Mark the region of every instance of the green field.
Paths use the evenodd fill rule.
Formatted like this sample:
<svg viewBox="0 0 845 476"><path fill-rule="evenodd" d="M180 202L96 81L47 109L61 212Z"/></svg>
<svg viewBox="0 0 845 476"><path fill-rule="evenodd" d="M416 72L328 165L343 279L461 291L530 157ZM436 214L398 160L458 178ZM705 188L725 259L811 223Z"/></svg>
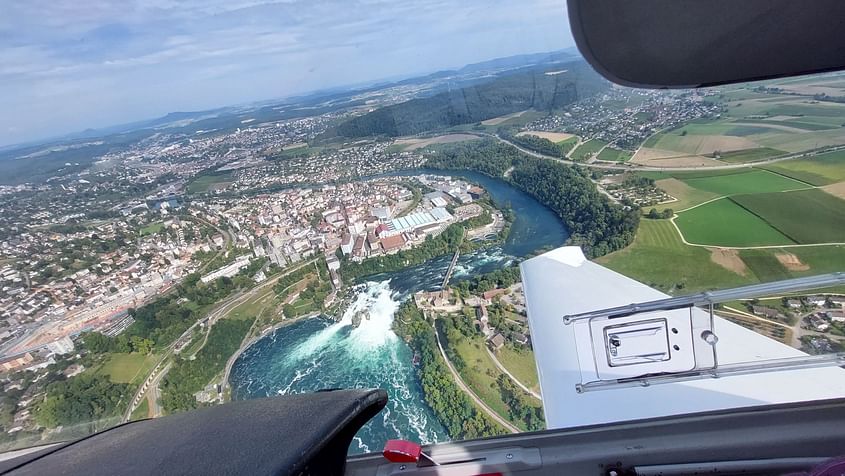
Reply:
<svg viewBox="0 0 845 476"><path fill-rule="evenodd" d="M845 181L845 151L835 151L818 155L808 158L803 158L780 162L773 164L764 166L763 168L806 182L819 186Z"/></svg>
<svg viewBox="0 0 845 476"><path fill-rule="evenodd" d="M155 234L162 230L164 227L163 223L159 222L155 222L148 225L144 227L139 230L139 234L142 236L148 235Z"/></svg>
<svg viewBox="0 0 845 476"><path fill-rule="evenodd" d="M657 205L653 207L660 211L667 209L671 209L676 212L684 210L691 207L719 197L719 195L694 188L682 181L674 178L665 178L667 179L658 180L655 184L677 200L676 201Z"/></svg>
<svg viewBox="0 0 845 476"><path fill-rule="evenodd" d="M761 148L749 149L727 152L722 153L719 158L719 160L730 163L742 163L759 161L787 154L783 151L764 147Z"/></svg>
<svg viewBox="0 0 845 476"><path fill-rule="evenodd" d="M509 345L506 345L499 350L497 357L501 364L519 380L522 384L535 391L539 392L539 384L535 359L532 351L525 349L516 349Z"/></svg>
<svg viewBox="0 0 845 476"><path fill-rule="evenodd" d="M620 150L611 147L607 147L598 154L598 160L623 162L628 160L632 157L633 153L629 151Z"/></svg>
<svg viewBox="0 0 845 476"><path fill-rule="evenodd" d="M845 246L826 246L791 248L787 250L797 256L801 262L810 267L810 269L798 271L790 271L791 275L796 277L817 274L845 271Z"/></svg>
<svg viewBox="0 0 845 476"><path fill-rule="evenodd" d="M571 152L570 156L575 159L585 159L594 154L604 147L607 143L601 140L597 139L591 139L586 142L582 143L578 148Z"/></svg>
<svg viewBox="0 0 845 476"><path fill-rule="evenodd" d="M795 244L792 240L771 226L764 220L728 199L723 198L680 213L675 220L687 241L691 243L718 246L732 246L739 247L750 246Z"/></svg>
<svg viewBox="0 0 845 476"><path fill-rule="evenodd" d="M808 131L813 131L833 129L837 127L834 125L803 122L799 120L782 120L760 119L753 119L746 118L742 119L742 123L758 124L772 126L776 126L780 125Z"/></svg>
<svg viewBox="0 0 845 476"><path fill-rule="evenodd" d="M156 360L156 356L152 354L145 356L138 353L110 353L104 362L95 372L99 375L109 375L112 382L119 383L130 383L137 379L144 374L149 373Z"/></svg>
<svg viewBox="0 0 845 476"><path fill-rule="evenodd" d="M808 185L768 171L755 169L735 172L729 175L720 174L712 176L703 176L699 177L689 174L684 175L678 174L677 177L692 187L724 196L738 194L775 192L808 188Z"/></svg>
<svg viewBox="0 0 845 476"><path fill-rule="evenodd" d="M134 421L148 418L149 412L149 405L148 401L145 397L134 411L130 416L130 421Z"/></svg>
<svg viewBox="0 0 845 476"><path fill-rule="evenodd" d="M210 173L197 176L189 183L186 189L187 193L191 194L196 193L203 193L208 191L216 185L232 182L233 178L231 173Z"/></svg>
<svg viewBox="0 0 845 476"><path fill-rule="evenodd" d="M789 272L780 262L773 253L773 252L767 249L754 249L752 250L741 250L739 255L742 260L759 281L764 282L787 279L790 278Z"/></svg>
<svg viewBox="0 0 845 476"><path fill-rule="evenodd" d="M812 189L783 193L773 193L735 196L731 199L796 242L804 244L834 242L845 242L845 201L817 189Z"/></svg>
<svg viewBox="0 0 845 476"><path fill-rule="evenodd" d="M710 289L744 285L754 281L749 277L742 276L726 269L710 260L710 251L704 248L684 245L674 227L669 220L656 220L642 219L634 243L628 247L595 260L600 264L604 265L615 271L663 291L675 293L687 293Z"/></svg>

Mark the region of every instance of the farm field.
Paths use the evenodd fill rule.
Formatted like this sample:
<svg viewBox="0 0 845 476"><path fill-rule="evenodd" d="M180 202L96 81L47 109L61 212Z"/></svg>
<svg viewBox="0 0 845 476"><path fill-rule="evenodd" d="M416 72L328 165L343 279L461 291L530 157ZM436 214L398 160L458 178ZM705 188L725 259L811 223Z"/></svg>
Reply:
<svg viewBox="0 0 845 476"><path fill-rule="evenodd" d="M727 152L721 154L718 159L724 162L731 163L743 163L759 161L787 154L783 151L766 147L760 147L758 148Z"/></svg>
<svg viewBox="0 0 845 476"><path fill-rule="evenodd" d="M683 234L687 242L706 245L736 247L796 244L792 240L760 218L727 198L722 198L683 212L677 215L675 222Z"/></svg>
<svg viewBox="0 0 845 476"><path fill-rule="evenodd" d="M684 245L670 220L656 220L642 219L634 242L628 247L597 259L598 263L648 285L669 293L689 293L709 289L737 286L754 282L753 278L729 270L712 261L710 251L706 248Z"/></svg>
<svg viewBox="0 0 845 476"><path fill-rule="evenodd" d="M794 241L804 244L834 242L845 242L845 201L817 189L812 189L785 193L773 193L746 195L740 195L730 198L735 202L764 220L769 224Z"/></svg>
<svg viewBox="0 0 845 476"><path fill-rule="evenodd" d="M611 147L607 147L600 152L597 158L599 160L610 161L623 162L628 160L632 157L633 153L629 151L620 150Z"/></svg>
<svg viewBox="0 0 845 476"><path fill-rule="evenodd" d="M766 249L752 249L750 250L740 250L739 253L740 258L759 281L764 282L791 278L789 272L773 252Z"/></svg>
<svg viewBox="0 0 845 476"><path fill-rule="evenodd" d="M578 148L571 152L570 156L575 159L586 159L593 154L594 154L607 144L603 141L598 139L591 139L581 144Z"/></svg>
<svg viewBox="0 0 845 476"><path fill-rule="evenodd" d="M807 184L767 171L751 169L737 172L733 171L729 174L720 174L709 176L694 174L678 174L674 176L695 188L720 195L727 195L755 193L775 192L808 188Z"/></svg>
<svg viewBox="0 0 845 476"><path fill-rule="evenodd" d="M524 131L517 133L517 136L521 136L530 135L549 140L554 143L561 143L577 137L575 135L566 133L557 132L535 131Z"/></svg>
<svg viewBox="0 0 845 476"><path fill-rule="evenodd" d="M662 189L677 200L676 201L657 205L653 207L660 211L669 208L677 212L719 197L718 194L697 189L690 186L684 182L675 178L667 178L655 181L655 185Z"/></svg>
<svg viewBox="0 0 845 476"><path fill-rule="evenodd" d="M391 146L402 147L402 150L410 151L422 148L431 145L458 142L472 140L478 140L480 137L476 135L468 134L446 134L427 138L413 138L399 139Z"/></svg>
<svg viewBox="0 0 845 476"><path fill-rule="evenodd" d="M597 259L598 263L639 281L668 293L677 295L710 289L724 288L759 282L767 282L785 278L805 276L845 270L845 246L816 246L793 248L771 248L751 250L726 250L720 254L716 248L707 248L684 245L669 221L642 219L635 241L629 247Z"/></svg>
<svg viewBox="0 0 845 476"><path fill-rule="evenodd" d="M803 158L774 163L761 167L814 185L820 186L845 181L845 151L834 151L807 158Z"/></svg>

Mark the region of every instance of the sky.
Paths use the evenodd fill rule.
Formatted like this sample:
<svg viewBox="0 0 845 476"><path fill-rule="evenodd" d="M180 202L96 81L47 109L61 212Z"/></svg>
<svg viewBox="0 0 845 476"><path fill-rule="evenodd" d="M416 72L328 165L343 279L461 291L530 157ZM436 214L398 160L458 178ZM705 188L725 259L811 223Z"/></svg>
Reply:
<svg viewBox="0 0 845 476"><path fill-rule="evenodd" d="M566 15L565 0L396 0L143 0L29 0L4 2L0 26L0 145L25 142L79 131L158 117L170 112L201 110L299 94L325 88L387 78L405 77L516 54L550 51L573 46Z"/></svg>

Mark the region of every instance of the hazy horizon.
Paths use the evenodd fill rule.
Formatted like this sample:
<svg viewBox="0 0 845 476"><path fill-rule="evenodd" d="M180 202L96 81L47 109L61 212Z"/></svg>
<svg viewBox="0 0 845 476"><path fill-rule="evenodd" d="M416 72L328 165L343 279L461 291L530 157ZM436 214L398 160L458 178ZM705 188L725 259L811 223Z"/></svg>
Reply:
<svg viewBox="0 0 845 476"><path fill-rule="evenodd" d="M325 89L402 77L410 77L502 57L563 49L573 45L563 0L533 0L517 2L471 0L466 2L422 1L401 3L376 0L303 2L298 0L278 1L199 2L195 1L118 2L104 1L79 7L68 0L12 4L0 22L0 36L7 46L0 52L2 88L0 98L8 107L0 122L0 146L42 140L92 128L96 129L158 117L177 111L196 111L305 94Z"/></svg>

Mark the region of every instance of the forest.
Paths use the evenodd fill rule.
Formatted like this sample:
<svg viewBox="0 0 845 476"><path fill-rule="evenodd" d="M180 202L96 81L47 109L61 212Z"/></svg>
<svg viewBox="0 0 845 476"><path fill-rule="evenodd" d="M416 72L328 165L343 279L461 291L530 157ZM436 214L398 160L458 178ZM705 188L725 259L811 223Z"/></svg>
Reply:
<svg viewBox="0 0 845 476"><path fill-rule="evenodd" d="M59 380L48 385L45 400L39 404L36 413L36 418L39 424L49 428L53 428L62 425L69 425L94 422L102 418L112 416L116 413L121 403L128 404L120 401L128 391L128 384L111 383L108 376L84 373L66 380Z"/></svg>
<svg viewBox="0 0 845 476"><path fill-rule="evenodd" d="M431 152L426 163L427 167L445 169L474 170L506 181L534 197L557 214L570 232L568 244L581 246L586 256L594 258L625 247L633 240L639 223L639 212L615 204L599 192L584 169L530 156L510 146L491 139L438 146ZM511 174L505 177L507 171Z"/></svg>
<svg viewBox="0 0 845 476"><path fill-rule="evenodd" d="M348 137L383 136L399 136L416 134L463 124L470 124L532 108L538 111L549 111L563 107L581 98L593 95L607 89L609 84L599 76L584 62L565 63L566 71L559 74L546 74L550 67L534 68L500 76L491 81L451 90L428 97L414 99L401 103L380 108L362 116L356 117L337 126L337 134Z"/></svg>
<svg viewBox="0 0 845 476"><path fill-rule="evenodd" d="M395 315L393 326L397 335L403 336L420 358L419 376L426 402L444 426L452 439L456 440L491 436L503 434L504 430L480 412L457 386L439 353L433 328L425 319L421 311L409 300L399 307Z"/></svg>
<svg viewBox="0 0 845 476"><path fill-rule="evenodd" d="M193 359L177 359L171 369L161 383L162 397L162 405L168 413L196 408L198 403L193 394L201 390L218 374L223 371L228 360L238 349L252 324L252 320L222 319L212 327L206 343Z"/></svg>
<svg viewBox="0 0 845 476"><path fill-rule="evenodd" d="M510 128L500 128L496 133L501 137L506 140L524 148L549 156L562 158L566 158L566 154L574 147L575 142L571 142L555 143L547 139L531 135L516 135L514 129Z"/></svg>

